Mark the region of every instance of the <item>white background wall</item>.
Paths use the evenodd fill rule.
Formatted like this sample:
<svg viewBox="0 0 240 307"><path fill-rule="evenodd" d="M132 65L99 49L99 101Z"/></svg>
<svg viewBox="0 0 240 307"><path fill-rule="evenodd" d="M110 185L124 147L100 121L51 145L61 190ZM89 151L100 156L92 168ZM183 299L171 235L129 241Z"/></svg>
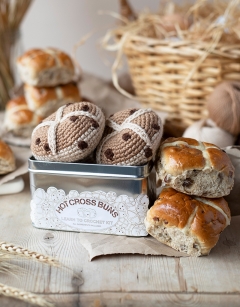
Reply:
<svg viewBox="0 0 240 307"><path fill-rule="evenodd" d="M112 62L114 56L108 52L104 52L99 45L99 40L109 28L114 27L116 20L110 16L104 15L98 15L98 10L119 12L119 0L34 0L23 21L21 28L22 38L22 49L23 51L36 47L57 47L72 55L73 46L79 41L88 33L94 30L97 31L85 44L78 49L77 55L77 59L83 70L89 72L107 79L111 79L110 65L106 66L106 59ZM153 11L158 11L160 0L130 0L130 2L136 12L148 7Z"/></svg>

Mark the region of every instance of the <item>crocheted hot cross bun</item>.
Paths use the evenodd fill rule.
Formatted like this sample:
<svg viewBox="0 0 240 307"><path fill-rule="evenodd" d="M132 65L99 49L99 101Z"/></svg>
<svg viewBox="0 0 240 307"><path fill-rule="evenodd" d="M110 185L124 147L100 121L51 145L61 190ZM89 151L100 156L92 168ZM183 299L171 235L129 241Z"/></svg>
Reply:
<svg viewBox="0 0 240 307"><path fill-rule="evenodd" d="M77 103L68 104L59 108L57 111L48 117L34 129L32 134L31 149L34 157L38 160L68 162L73 162L84 158L94 151L102 136L105 125L105 118L100 108L93 104L88 102L75 102Z"/></svg>
<svg viewBox="0 0 240 307"><path fill-rule="evenodd" d="M194 139L181 137L179 138L169 138L162 143L156 157L156 172L163 185L167 185L179 191L187 194L207 197L212 198L218 198L229 194L234 184L234 168L228 155L218 147L210 143L200 142Z"/></svg>
<svg viewBox="0 0 240 307"><path fill-rule="evenodd" d="M162 136L163 128L161 120L157 114L150 109L128 109L116 113L107 120L104 136L97 149L97 163L103 164L120 165L142 165L153 159L160 142Z"/></svg>

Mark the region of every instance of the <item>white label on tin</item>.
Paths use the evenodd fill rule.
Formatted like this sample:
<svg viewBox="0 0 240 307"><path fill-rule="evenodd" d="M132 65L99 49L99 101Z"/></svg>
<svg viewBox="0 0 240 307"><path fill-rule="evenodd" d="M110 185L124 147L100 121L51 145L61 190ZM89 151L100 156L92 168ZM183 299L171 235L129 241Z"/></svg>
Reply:
<svg viewBox="0 0 240 307"><path fill-rule="evenodd" d="M78 197L69 199L56 206L55 211L57 217L64 223L71 227L94 231L96 230L105 229L115 225L118 221L119 217L118 211L112 206L107 203L97 199L83 197Z"/></svg>
<svg viewBox="0 0 240 307"><path fill-rule="evenodd" d="M66 195L64 190L60 190L53 187L49 187L46 192L42 189L38 188L34 193L31 203L31 218L33 223L36 227L86 232L93 232L111 234L135 236L147 236L145 228L144 221L148 208L149 200L147 195L143 194L138 195L135 199L126 195L118 195L114 192L108 192L98 191L90 192L86 191L80 193L76 190L72 190Z"/></svg>

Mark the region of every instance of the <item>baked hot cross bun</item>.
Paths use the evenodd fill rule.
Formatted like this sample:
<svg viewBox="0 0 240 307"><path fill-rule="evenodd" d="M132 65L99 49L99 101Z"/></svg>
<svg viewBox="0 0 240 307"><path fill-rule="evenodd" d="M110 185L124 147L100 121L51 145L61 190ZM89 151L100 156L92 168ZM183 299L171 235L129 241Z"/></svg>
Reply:
<svg viewBox="0 0 240 307"><path fill-rule="evenodd" d="M165 187L162 191L152 207L148 210L145 222L147 232L161 242L179 251L184 252L192 256L209 255L210 250L215 246L219 239L221 233L230 223L231 217L230 210L226 201L222 197L212 199L188 195L177 191L169 187Z"/></svg>
<svg viewBox="0 0 240 307"><path fill-rule="evenodd" d="M7 103L6 105L6 109L4 121L4 126L6 130L12 133L16 136L25 137L30 137L33 130L42 120L43 118L35 113L29 109L29 106L28 106L24 96L21 96L14 98Z"/></svg>
<svg viewBox="0 0 240 307"><path fill-rule="evenodd" d="M33 49L29 50L17 59L17 65L22 81L27 84L40 87L45 86L55 86L61 84L66 84L73 81L75 72L73 62L69 55L62 51L56 48L47 48L43 49Z"/></svg>
<svg viewBox="0 0 240 307"><path fill-rule="evenodd" d="M208 143L196 141L195 139L179 137L181 138L169 138L162 143L157 154L156 161L156 170L158 178L162 183L162 185L166 185L187 194L213 198L221 197L229 194L234 184L234 168L229 157L225 152L215 145Z"/></svg>

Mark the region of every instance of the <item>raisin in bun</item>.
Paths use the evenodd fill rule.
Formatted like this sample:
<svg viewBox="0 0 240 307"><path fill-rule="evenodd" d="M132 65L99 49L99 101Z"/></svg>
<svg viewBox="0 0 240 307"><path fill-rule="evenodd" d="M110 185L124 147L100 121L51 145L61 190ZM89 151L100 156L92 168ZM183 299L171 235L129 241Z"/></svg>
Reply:
<svg viewBox="0 0 240 307"><path fill-rule="evenodd" d="M156 161L156 170L158 178L163 182L161 183L187 194L213 198L221 197L229 194L234 184L234 168L229 157L225 152L215 145L209 143L197 141L195 139L179 137L181 138L169 138L162 143L158 151Z"/></svg>
<svg viewBox="0 0 240 307"><path fill-rule="evenodd" d="M66 84L72 81L74 77L75 72L73 63L70 57L65 53L55 48L47 48L45 49L32 49L26 52L20 57L17 60L17 65L21 78L23 82L31 85L40 87L45 86L55 86L61 84Z"/></svg>
<svg viewBox="0 0 240 307"><path fill-rule="evenodd" d="M13 153L11 149L6 143L1 140L0 141L0 175L6 174L15 170L16 167L14 154Z"/></svg>
<svg viewBox="0 0 240 307"><path fill-rule="evenodd" d="M217 243L221 232L230 224L230 211L227 202L222 198L211 199L187 195L170 188L164 188L152 207L148 210L145 222L147 232L161 242L181 252L185 252L192 256L208 255L210 251Z"/></svg>
<svg viewBox="0 0 240 307"><path fill-rule="evenodd" d="M4 126L6 131L11 132L16 136L25 137L30 137L33 130L35 126L36 126L41 122L42 118L29 109L24 96L19 96L9 101L6 105L6 109L4 121Z"/></svg>

